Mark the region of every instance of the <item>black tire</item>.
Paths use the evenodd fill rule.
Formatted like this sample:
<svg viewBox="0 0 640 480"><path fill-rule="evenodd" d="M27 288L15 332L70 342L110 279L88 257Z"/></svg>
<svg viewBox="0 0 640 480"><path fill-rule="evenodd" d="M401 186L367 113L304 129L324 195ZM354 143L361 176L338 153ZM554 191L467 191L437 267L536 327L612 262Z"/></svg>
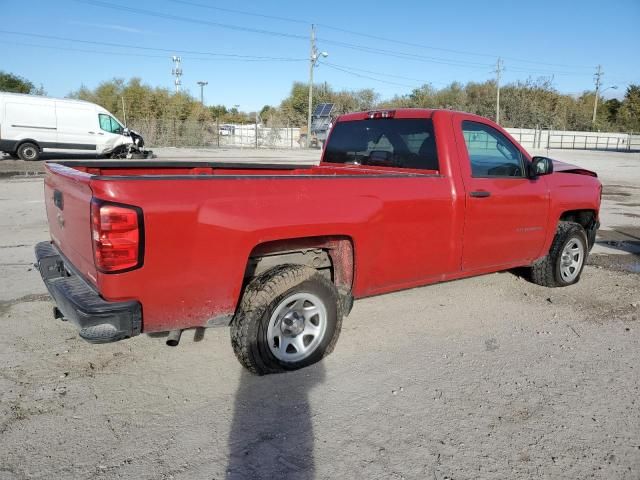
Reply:
<svg viewBox="0 0 640 480"><path fill-rule="evenodd" d="M561 221L559 224L549 252L547 255L533 264L530 269L530 280L539 285L549 287L564 287L577 283L584 267L588 253L588 246L587 235L584 229L579 223ZM573 241L574 239L582 244L582 262L578 269L576 276L568 281L561 275L562 259L562 253L568 243Z"/></svg>
<svg viewBox="0 0 640 480"><path fill-rule="evenodd" d="M127 155L127 152L125 148L119 147L118 147L109 154L109 158L114 159L126 159Z"/></svg>
<svg viewBox="0 0 640 480"><path fill-rule="evenodd" d="M313 268L297 265L284 265L275 268L251 281L246 288L237 313L231 325L231 341L234 352L241 364L251 372L260 375L283 372L302 368L317 362L332 351L338 339L341 329L343 314L338 292L334 284ZM285 362L275 357L270 348L267 333L271 316L281 302L298 293L311 293L321 300L327 312L326 328L316 348L304 359L294 362Z"/></svg>
<svg viewBox="0 0 640 480"><path fill-rule="evenodd" d="M21 160L28 161L36 161L40 159L40 154L41 152L39 147L34 143L29 142L25 142L20 145L16 153Z"/></svg>

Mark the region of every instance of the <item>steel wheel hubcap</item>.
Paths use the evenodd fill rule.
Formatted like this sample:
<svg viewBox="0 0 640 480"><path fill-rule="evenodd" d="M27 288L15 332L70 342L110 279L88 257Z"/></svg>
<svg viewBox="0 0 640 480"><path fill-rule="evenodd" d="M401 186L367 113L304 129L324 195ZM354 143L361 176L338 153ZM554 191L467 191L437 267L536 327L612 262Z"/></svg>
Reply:
<svg viewBox="0 0 640 480"><path fill-rule="evenodd" d="M323 339L327 326L327 310L320 298L313 294L304 292L291 295L282 300L277 306L270 318L267 333L269 349L274 356L279 360L287 362L294 362L303 360L311 355L317 348Z"/></svg>
<svg viewBox="0 0 640 480"><path fill-rule="evenodd" d="M28 158L34 158L36 153L34 148L27 148L23 151L24 153L24 155Z"/></svg>
<svg viewBox="0 0 640 480"><path fill-rule="evenodd" d="M560 262L560 271L562 279L566 282L573 281L578 276L584 260L584 246L578 239L572 238L565 246L562 252Z"/></svg>

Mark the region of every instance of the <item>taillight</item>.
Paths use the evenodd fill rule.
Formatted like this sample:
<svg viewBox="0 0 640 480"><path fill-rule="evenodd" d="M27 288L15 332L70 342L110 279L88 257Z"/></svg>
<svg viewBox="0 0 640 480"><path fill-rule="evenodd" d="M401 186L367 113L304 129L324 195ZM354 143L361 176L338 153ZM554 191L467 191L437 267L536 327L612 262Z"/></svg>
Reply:
<svg viewBox="0 0 640 480"><path fill-rule="evenodd" d="M96 266L100 271L107 273L119 272L141 267L143 259L143 222L142 211L137 207L106 203L94 199L91 204L91 223L94 258Z"/></svg>
<svg viewBox="0 0 640 480"><path fill-rule="evenodd" d="M386 110L384 111L372 111L368 112L368 118L371 119L381 119L394 118L395 114L395 110Z"/></svg>

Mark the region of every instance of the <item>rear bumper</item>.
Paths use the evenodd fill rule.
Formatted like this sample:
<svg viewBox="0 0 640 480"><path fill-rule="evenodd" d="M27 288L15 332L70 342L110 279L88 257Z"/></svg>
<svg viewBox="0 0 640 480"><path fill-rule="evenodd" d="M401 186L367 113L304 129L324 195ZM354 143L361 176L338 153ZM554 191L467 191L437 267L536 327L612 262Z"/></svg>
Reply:
<svg viewBox="0 0 640 480"><path fill-rule="evenodd" d="M92 343L105 343L114 342L140 334L142 323L142 313L140 303L136 301L110 302L105 300L79 275L74 272L72 268L50 242L41 242L36 245L35 250L38 268L42 278L60 313L56 315L72 322L80 329L79 333L82 338Z"/></svg>

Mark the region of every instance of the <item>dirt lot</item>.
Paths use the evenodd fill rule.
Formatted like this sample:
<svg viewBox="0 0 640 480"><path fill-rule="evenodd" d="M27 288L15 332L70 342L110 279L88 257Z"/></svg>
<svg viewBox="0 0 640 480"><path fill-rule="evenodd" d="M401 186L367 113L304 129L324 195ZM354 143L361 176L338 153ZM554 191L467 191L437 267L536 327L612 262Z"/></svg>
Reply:
<svg viewBox="0 0 640 480"><path fill-rule="evenodd" d="M346 321L335 353L312 368L284 375L256 377L244 373L230 350L228 329L210 329L199 342L185 334L179 348L167 348L162 339L143 336L110 345L94 346L81 341L72 326L52 319L50 303L37 272L32 267L34 243L47 239L41 178L0 178L0 425L0 479L123 478L147 479L300 478L364 478L369 479L640 478L640 154L552 152L552 157L580 163L599 172L605 184L603 228L580 284L564 289L544 289L507 272L406 291L359 301ZM37 170L38 165L3 160L0 169L6 172ZM268 153L286 159L291 152Z"/></svg>

